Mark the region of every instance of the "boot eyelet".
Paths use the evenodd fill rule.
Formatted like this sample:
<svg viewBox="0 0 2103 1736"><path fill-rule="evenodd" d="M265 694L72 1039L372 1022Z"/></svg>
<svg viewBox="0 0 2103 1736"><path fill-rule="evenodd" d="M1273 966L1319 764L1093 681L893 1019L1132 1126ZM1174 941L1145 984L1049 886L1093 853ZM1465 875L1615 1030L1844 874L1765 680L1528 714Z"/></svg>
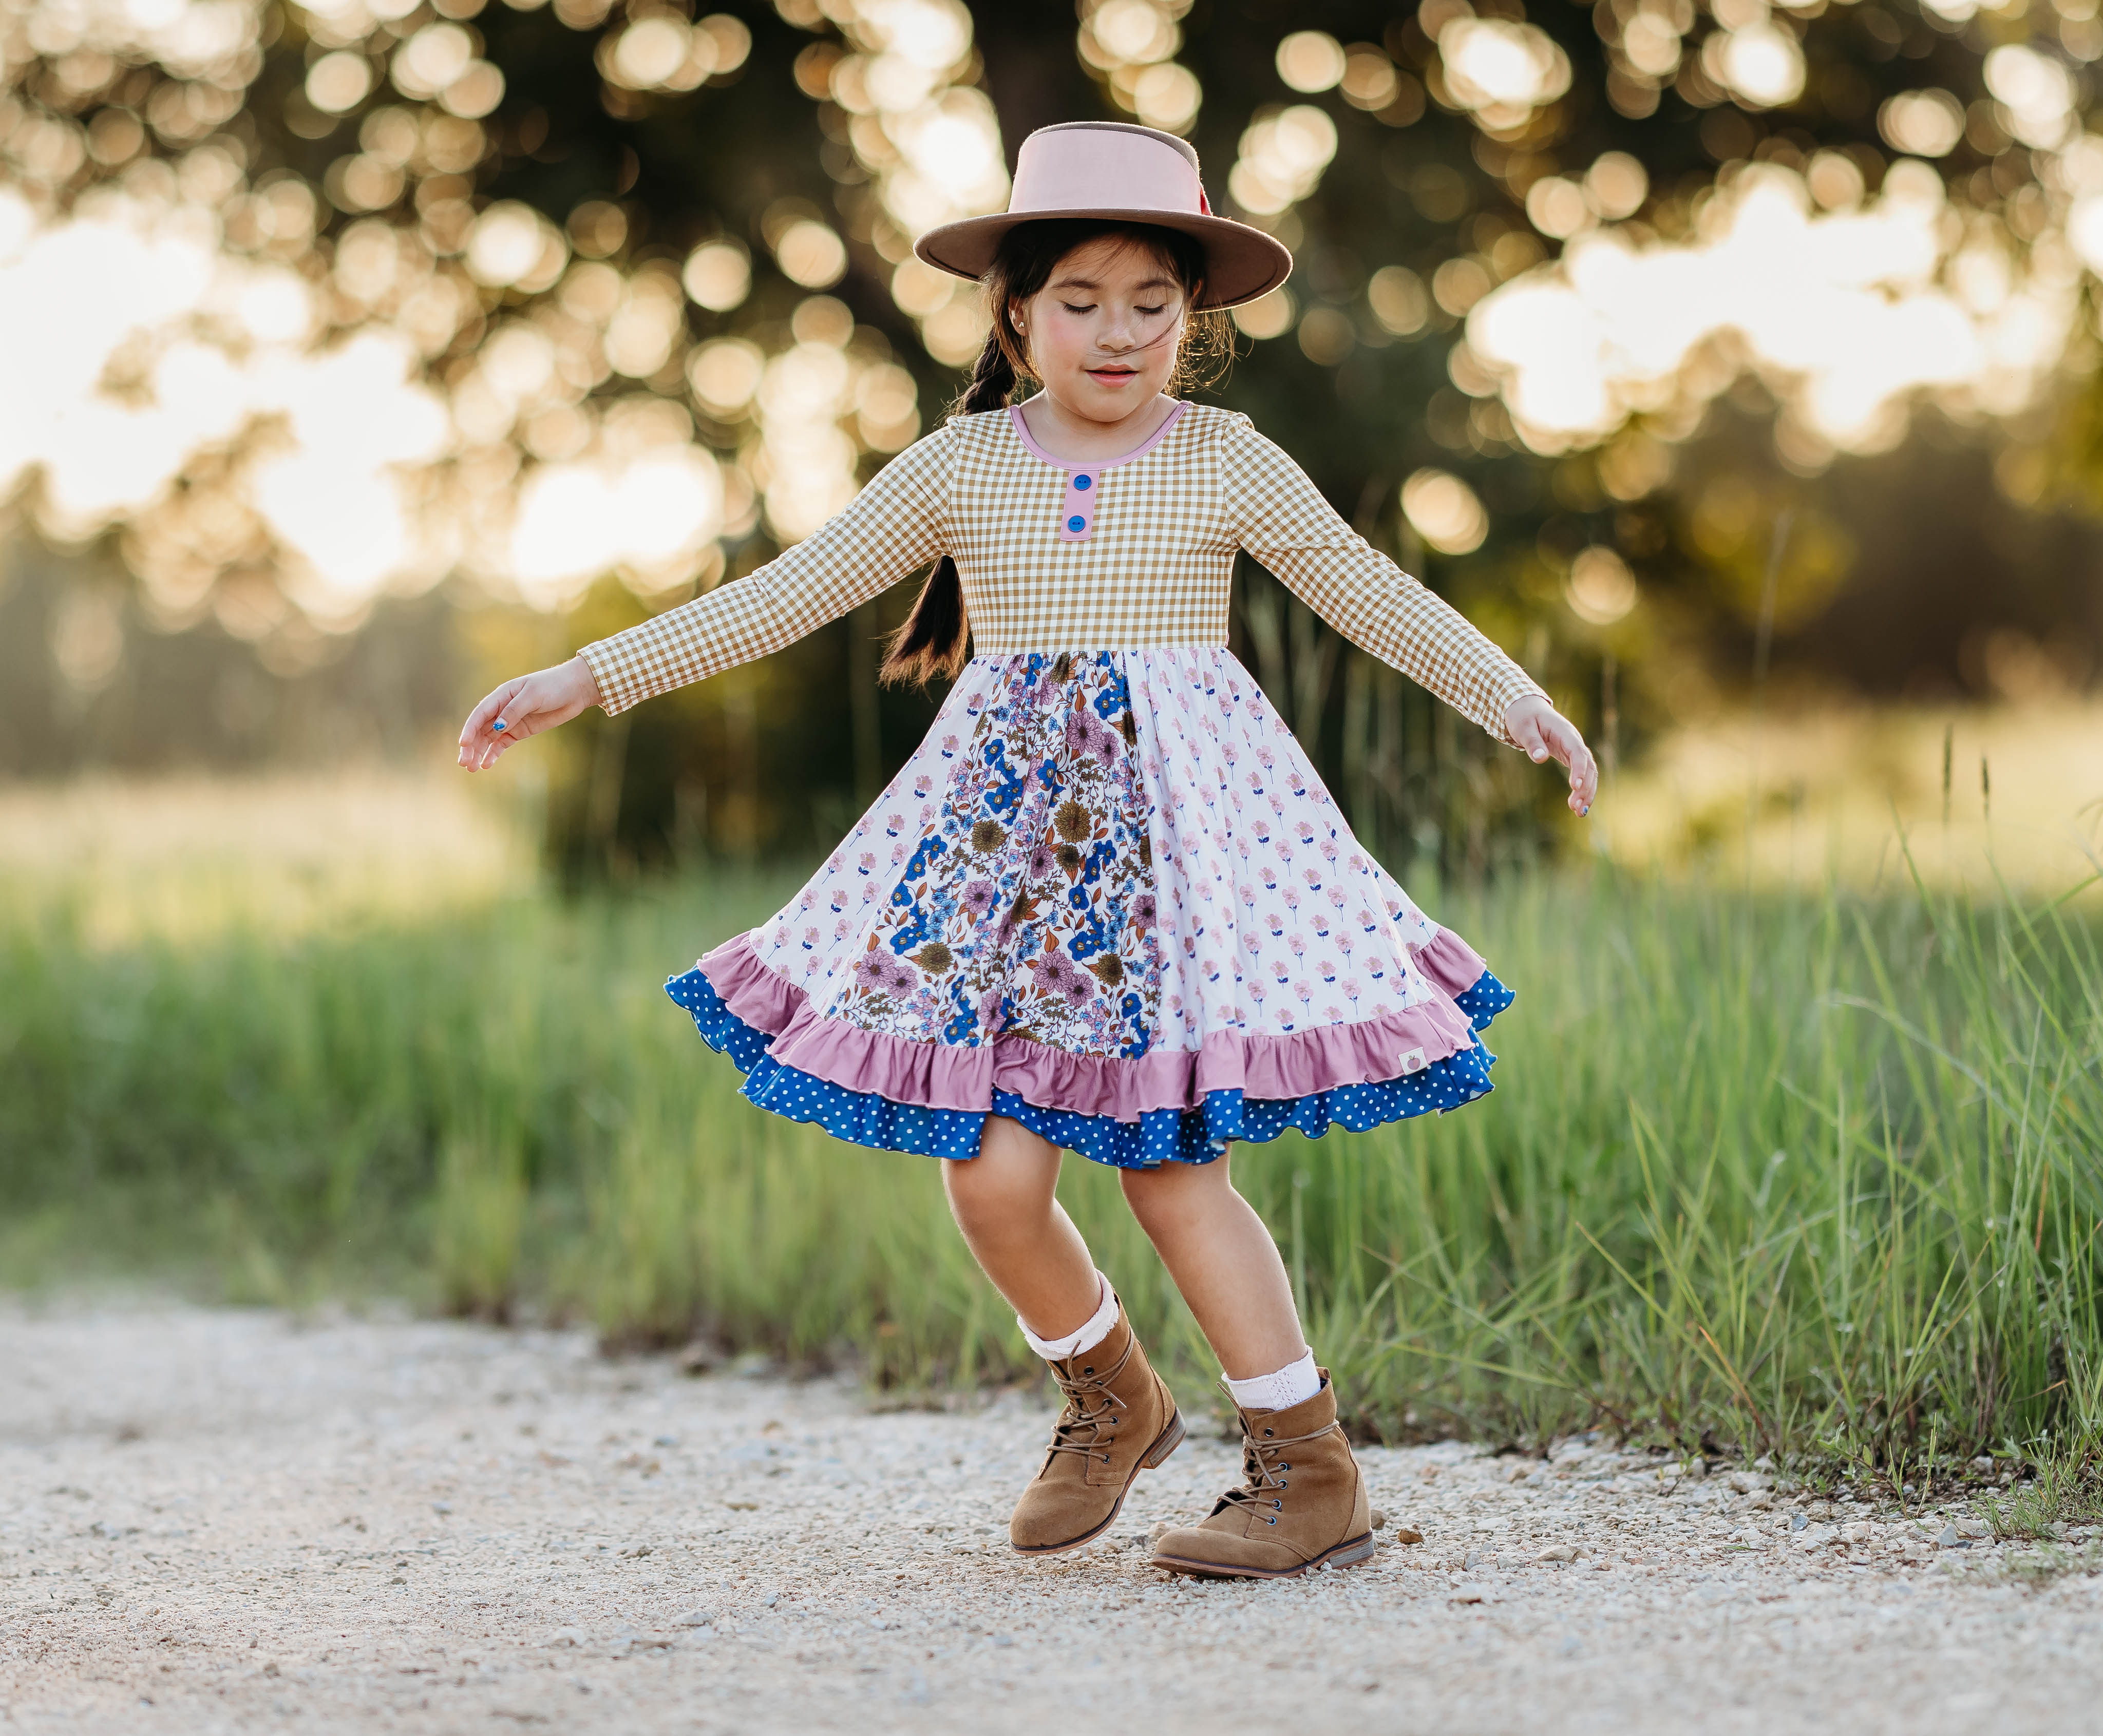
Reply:
<svg viewBox="0 0 2103 1736"><path fill-rule="evenodd" d="M1266 1427L1263 1431L1263 1435L1267 1438L1271 1437L1274 1432L1270 1428Z"/></svg>
<svg viewBox="0 0 2103 1736"><path fill-rule="evenodd" d="M1272 1503L1274 1509L1282 1511L1282 1500L1274 1498Z"/></svg>
<svg viewBox="0 0 2103 1736"><path fill-rule="evenodd" d="M1274 1526L1278 1521L1275 1517L1267 1517L1266 1523Z"/></svg>

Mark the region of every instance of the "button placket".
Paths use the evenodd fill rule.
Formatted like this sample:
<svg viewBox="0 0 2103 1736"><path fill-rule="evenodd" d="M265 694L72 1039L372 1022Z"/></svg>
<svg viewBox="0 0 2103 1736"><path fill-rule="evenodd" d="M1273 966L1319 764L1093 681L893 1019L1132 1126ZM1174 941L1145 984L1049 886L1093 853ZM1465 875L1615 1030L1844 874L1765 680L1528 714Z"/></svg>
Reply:
<svg viewBox="0 0 2103 1736"><path fill-rule="evenodd" d="M1095 522L1096 497L1099 492L1100 472L1088 470L1069 472L1060 509L1059 538L1066 541L1084 540L1091 535Z"/></svg>

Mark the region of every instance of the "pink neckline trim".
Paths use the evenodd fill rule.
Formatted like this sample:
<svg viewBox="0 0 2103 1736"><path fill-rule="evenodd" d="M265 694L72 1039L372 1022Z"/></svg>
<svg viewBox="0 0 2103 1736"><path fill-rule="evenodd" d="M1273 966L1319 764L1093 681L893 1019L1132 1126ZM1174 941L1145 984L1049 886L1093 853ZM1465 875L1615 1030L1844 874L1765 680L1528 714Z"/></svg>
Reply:
<svg viewBox="0 0 2103 1736"><path fill-rule="evenodd" d="M1156 430L1139 446L1117 457L1092 462L1071 462L1056 458L1038 446L1029 432L1019 405L1007 406L1008 419L1022 445L1035 457L1062 470L1092 473L1140 458L1162 441L1189 408L1190 401L1179 399Z"/></svg>

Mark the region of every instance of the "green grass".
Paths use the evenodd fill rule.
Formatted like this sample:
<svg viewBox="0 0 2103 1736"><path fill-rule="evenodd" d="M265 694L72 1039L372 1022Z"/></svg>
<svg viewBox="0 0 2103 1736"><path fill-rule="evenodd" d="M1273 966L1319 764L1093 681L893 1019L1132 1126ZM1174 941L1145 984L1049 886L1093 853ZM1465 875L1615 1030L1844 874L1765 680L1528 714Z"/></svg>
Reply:
<svg viewBox="0 0 2103 1736"><path fill-rule="evenodd" d="M1627 880L1600 871L1434 901L1520 994L1492 1033L1500 1089L1461 1113L1369 1133L1236 1148L1236 1174L1280 1238L1316 1346L1363 1428L1391 1437L1455 1430L1523 1441L1589 1421L1710 1450L1915 1476L1994 1450L2081 1461L2103 1420L2098 1235L2103 1229L2103 980L2096 934L2069 908L1832 893L1762 901ZM0 1282L47 1284L87 1271L174 1277L215 1295L287 1302L386 1290L438 1310L586 1317L615 1345L711 1338L727 1348L855 1365L903 1396L1029 1370L1020 1335L949 1226L933 1161L849 1148L754 1110L658 984L709 943L769 912L794 878L715 876L564 904L536 891L465 902L420 925L384 911L296 933L225 912L166 935L104 933L58 898L21 889L0 908ZM1071 1159L1064 1194L1191 1402L1216 1370L1105 1172Z"/></svg>

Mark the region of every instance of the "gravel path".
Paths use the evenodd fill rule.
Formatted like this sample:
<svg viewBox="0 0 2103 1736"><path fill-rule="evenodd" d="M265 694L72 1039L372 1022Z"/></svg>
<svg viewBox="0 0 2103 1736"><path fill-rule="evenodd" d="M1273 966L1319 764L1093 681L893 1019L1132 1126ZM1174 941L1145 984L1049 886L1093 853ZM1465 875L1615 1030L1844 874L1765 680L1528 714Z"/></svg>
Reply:
<svg viewBox="0 0 2103 1736"><path fill-rule="evenodd" d="M1202 1513L1234 1470L1227 1442L1198 1437L1138 1485L1111 1542L1048 1561L1018 1559L1005 1548L1005 1514L1048 1426L1043 1400L1011 1394L968 1414L873 1413L851 1385L724 1374L691 1379L664 1360L608 1363L580 1335L384 1320L300 1321L265 1312L0 1305L0 1727L41 1731L776 1731L1326 1730L1397 1733L2092 1730L2103 1679L2103 1576L2025 1576L1993 1547L1940 1547L1946 1519L1829 1524L1719 1474L1683 1481L1600 1442L1565 1442L1552 1462L1485 1458L1459 1444L1363 1455L1389 1528L1371 1563L1295 1583L1207 1585L1165 1579L1145 1565L1149 1526Z"/></svg>

